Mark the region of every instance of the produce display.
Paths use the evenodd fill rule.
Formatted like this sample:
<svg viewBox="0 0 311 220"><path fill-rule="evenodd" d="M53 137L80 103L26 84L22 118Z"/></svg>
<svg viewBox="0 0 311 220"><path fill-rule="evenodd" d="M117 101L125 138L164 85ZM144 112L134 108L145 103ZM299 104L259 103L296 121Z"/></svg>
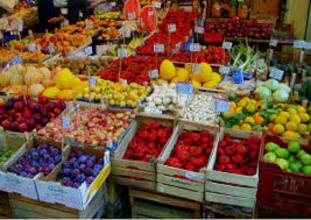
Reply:
<svg viewBox="0 0 311 220"><path fill-rule="evenodd" d="M51 101L46 98L41 97L36 101L28 97L24 96L20 96L20 97L8 99L5 103L0 106L0 118L1 126L6 130L18 132L31 132L34 128L38 131L43 128L46 124L57 117L65 109L66 105L63 101Z"/></svg>
<svg viewBox="0 0 311 220"><path fill-rule="evenodd" d="M278 138L274 138L275 141L266 143L265 146L265 153L263 157L264 162L273 163L279 166L283 170L288 172L301 173L311 175L311 154L306 151L302 148L300 143L296 141L291 141L287 143L283 141Z"/></svg>
<svg viewBox="0 0 311 220"><path fill-rule="evenodd" d="M59 175L63 185L68 187L79 188L83 182L86 182L87 186L91 185L99 173L103 168L103 159L95 156L91 156L84 153L78 150L78 151L71 152L67 160L63 163L62 168Z"/></svg>
<svg viewBox="0 0 311 220"><path fill-rule="evenodd" d="M63 123L62 118L58 118L39 131L38 134L50 139L59 140L64 139L73 141L79 144L107 147L110 142L114 143L118 140L129 125L131 121L134 117L134 114L130 112L118 113L112 113L106 110L100 110L95 107L90 107L90 108L78 110L72 114L67 117L70 119L70 128L63 127Z"/></svg>
<svg viewBox="0 0 311 220"><path fill-rule="evenodd" d="M0 149L0 164L4 163L10 159L10 157L16 152L13 149L9 148L2 148L4 149Z"/></svg>
<svg viewBox="0 0 311 220"><path fill-rule="evenodd" d="M133 37L129 44L126 45L126 47L128 55L133 55L135 53L135 49L143 42L145 38L143 34L142 35ZM116 57L118 56L118 49L124 48L124 45L116 45L113 50L108 50L105 54L105 56L109 56Z"/></svg>
<svg viewBox="0 0 311 220"><path fill-rule="evenodd" d="M172 128L163 126L159 123L146 122L146 124L138 128L136 135L130 143L128 147L124 156L124 159L137 160L143 162L149 162L151 158L157 158L170 137L172 132Z"/></svg>
<svg viewBox="0 0 311 220"><path fill-rule="evenodd" d="M283 83L279 83L278 81L271 79L261 83L257 83L255 93L259 95L260 99L262 99L266 98L271 99L271 97L273 101L280 102L284 102L288 101L290 94L291 90L289 86L287 84Z"/></svg>
<svg viewBox="0 0 311 220"><path fill-rule="evenodd" d="M54 170L56 166L60 163L62 158L62 154L61 150L54 146L46 144L42 144L33 147L21 157L17 161L17 162L8 168L8 171L16 174L23 177L34 178L37 174L41 173L45 176Z"/></svg>
<svg viewBox="0 0 311 220"><path fill-rule="evenodd" d="M166 165L181 169L198 172L202 168L206 167L210 156L213 149L214 137L210 134L208 130L198 132L192 131L183 131L178 138L177 142L174 147L173 153L170 156L165 163Z"/></svg>
<svg viewBox="0 0 311 220"><path fill-rule="evenodd" d="M17 55L21 57L23 61L34 62L41 62L48 58L48 56L40 51L38 50L33 51L35 52L22 52L18 50L9 50L2 48L0 48L0 61L5 62L9 62L13 57L17 56Z"/></svg>
<svg viewBox="0 0 311 220"><path fill-rule="evenodd" d="M215 170L219 171L226 172L243 175L248 175L252 176L256 174L256 172L258 161L259 152L260 144L260 137L250 137L246 139L240 140L242 139L236 139L229 135L225 135L225 137L220 141L218 145L217 156L217 160L215 166Z"/></svg>

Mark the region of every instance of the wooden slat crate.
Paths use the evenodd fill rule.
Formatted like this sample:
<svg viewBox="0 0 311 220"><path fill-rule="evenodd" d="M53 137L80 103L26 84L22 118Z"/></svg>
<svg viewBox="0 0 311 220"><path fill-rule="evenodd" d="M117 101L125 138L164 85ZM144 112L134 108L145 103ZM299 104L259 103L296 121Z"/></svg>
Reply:
<svg viewBox="0 0 311 220"><path fill-rule="evenodd" d="M213 202L223 204L234 205L242 207L251 208L255 208L256 203L256 199L258 180L258 165L256 174L253 176L239 175L231 173L216 171L214 168L216 163L217 151L218 146L217 146L211 157L211 161L208 167L207 172L207 177L205 185L205 200L209 202ZM233 129L223 129L222 127L220 134L220 141L223 139L225 134L229 134L234 138L243 139L247 139L248 137L255 136L260 137L262 132L247 132L239 130Z"/></svg>
<svg viewBox="0 0 311 220"><path fill-rule="evenodd" d="M159 160L157 164L157 191L179 197L189 199L196 201L203 201L204 194L205 172L206 168L202 168L199 172L194 172L176 168L165 165L166 160L169 158L181 133L184 131L198 131L207 130L214 136L214 140L213 149L214 149L218 142L218 128L187 122L179 122L164 152L160 156ZM175 176L185 177L183 179Z"/></svg>
<svg viewBox="0 0 311 220"><path fill-rule="evenodd" d="M25 198L16 194L9 194L9 199L12 210L12 214L14 218L43 218L41 219L48 218L68 218L66 219L81 218L85 219L88 218L100 218L104 214L106 207L106 198L105 187L102 187L100 191L96 195L90 203L85 210L81 211L65 207L66 206L55 204L51 204L44 202Z"/></svg>
<svg viewBox="0 0 311 220"><path fill-rule="evenodd" d="M112 180L122 185L133 186L140 188L149 189L156 189L156 163L157 158L154 158L148 162L142 162L133 160L123 159L129 144L135 136L137 131L140 126L149 121L156 122L160 122L161 125L168 127L174 127L174 121L169 119L155 118L148 118L140 116L137 116L137 121L133 122L134 124L130 129L126 137L122 141L112 157ZM164 145L163 150L166 149Z"/></svg>
<svg viewBox="0 0 311 220"><path fill-rule="evenodd" d="M0 191L0 218L10 218L11 216L11 210L8 198L8 193Z"/></svg>
<svg viewBox="0 0 311 220"><path fill-rule="evenodd" d="M151 191L144 191L136 189L130 188L129 191L130 200L132 213L132 218L201 218L201 204L197 202L187 200L169 196L157 192Z"/></svg>
<svg viewBox="0 0 311 220"><path fill-rule="evenodd" d="M255 210L247 208L244 208L236 206L227 205L212 203L204 203L202 209L203 214L203 218L251 218L255 218L256 214Z"/></svg>

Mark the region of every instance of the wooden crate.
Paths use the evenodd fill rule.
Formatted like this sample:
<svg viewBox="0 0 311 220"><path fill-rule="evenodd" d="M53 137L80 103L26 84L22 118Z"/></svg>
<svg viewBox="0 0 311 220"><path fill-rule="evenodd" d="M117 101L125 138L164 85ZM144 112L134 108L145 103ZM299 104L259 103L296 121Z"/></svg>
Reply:
<svg viewBox="0 0 311 220"><path fill-rule="evenodd" d="M169 158L181 133L186 130L187 131L197 131L208 130L214 137L214 149L217 144L219 139L218 134L218 128L211 127L188 122L179 122L164 152L160 156L159 160L157 164L157 191L179 197L184 198L190 199L196 201L203 201L204 194L205 172L206 168L202 168L199 172L194 172L176 168L165 165L166 160ZM185 177L184 179L176 177L177 176Z"/></svg>
<svg viewBox="0 0 311 220"><path fill-rule="evenodd" d="M11 210L8 198L8 193L0 191L0 218L10 218L11 216Z"/></svg>
<svg viewBox="0 0 311 220"><path fill-rule="evenodd" d="M258 165L256 174L253 176L239 175L231 173L216 171L214 167L216 163L217 151L218 146L217 146L211 157L211 160L207 170L207 179L205 185L205 200L209 202L213 202L218 203L232 205L249 208L255 208L256 203L256 199L258 180ZM249 137L254 136L261 137L261 132L247 132L235 129L223 129L222 127L220 134L220 140L222 140L225 134L230 134L233 138L246 139Z"/></svg>
<svg viewBox="0 0 311 220"><path fill-rule="evenodd" d="M203 214L203 218L241 218L239 219L246 218L255 218L256 216L256 211L253 209L245 208L236 206L219 204L215 203L204 203L202 209Z"/></svg>
<svg viewBox="0 0 311 220"><path fill-rule="evenodd" d="M130 129L127 135L122 141L112 157L112 180L122 185L133 186L140 188L149 189L156 189L156 159L158 158L154 158L149 162L143 162L132 160L123 159L130 141L131 142L140 126L149 121L159 122L164 126L170 127L174 128L174 121L170 119L156 118L150 118L139 116L138 115L136 120L133 125ZM166 149L164 145L163 150Z"/></svg>
<svg viewBox="0 0 311 220"><path fill-rule="evenodd" d="M136 189L130 188L129 191L130 200L132 213L132 218L193 218L201 218L201 204L197 202L187 200L169 196L157 192L151 191L144 191Z"/></svg>
<svg viewBox="0 0 311 220"><path fill-rule="evenodd" d="M14 218L65 218L70 219L77 218L81 218L85 219L90 218L100 218L104 213L106 205L105 191L105 187L102 187L100 191L96 195L86 208L86 209L81 211L73 209L68 208L62 205L55 204L51 204L44 202L25 198L16 194L9 194L9 198L10 204L12 208L12 213Z"/></svg>

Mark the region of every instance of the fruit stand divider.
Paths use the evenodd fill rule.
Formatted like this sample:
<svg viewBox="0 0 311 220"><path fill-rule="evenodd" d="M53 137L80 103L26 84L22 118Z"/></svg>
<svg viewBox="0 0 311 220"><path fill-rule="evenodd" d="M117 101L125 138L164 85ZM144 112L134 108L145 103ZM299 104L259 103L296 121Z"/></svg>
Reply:
<svg viewBox="0 0 311 220"><path fill-rule="evenodd" d="M122 185L133 186L139 188L155 190L156 186L156 164L157 158L154 158L148 162L143 162L131 160L123 159L128 146L137 133L137 130L140 126L149 121L156 122L160 122L161 125L165 126L169 126L174 128L174 120L169 119L157 118L150 118L139 116L138 115L134 125L130 130L118 148L115 152L112 157L112 179ZM164 145L162 152L165 148Z"/></svg>
<svg viewBox="0 0 311 220"><path fill-rule="evenodd" d="M262 137L260 154L259 161L259 179L257 199L257 203L260 208L269 209L274 209L279 211L283 213L288 213L295 214L301 216L310 216L311 212L310 206L311 204L311 198L309 193L311 185L311 176L309 175L284 171L277 165L263 161L263 157L266 143L268 142L270 136L266 135ZM301 140L294 139L299 142L304 150L310 153L311 151L311 145L310 140ZM288 143L291 140L289 139L280 138L284 143Z"/></svg>
<svg viewBox="0 0 311 220"><path fill-rule="evenodd" d="M185 122L178 122L173 134L170 139L166 147L164 152L160 155L157 165L157 191L171 195L192 200L196 201L203 202L204 195L204 191L205 175L208 164L198 172L188 171L181 169L176 168L165 165L165 161L169 158L182 131L199 131L208 130L214 137L213 149L212 152L214 151L219 139L218 132L219 134L219 129L215 127L208 126L195 123ZM176 177L174 177L178 175L188 179L183 179Z"/></svg>
<svg viewBox="0 0 311 220"><path fill-rule="evenodd" d="M242 207L250 208L254 209L256 206L256 197L258 181L259 171L259 166L257 166L256 174L253 176L239 175L231 173L225 172L220 172L215 170L215 166L217 154L218 144L215 150L212 155L207 171L207 179L205 185L205 201L219 203L226 205L234 205ZM246 139L253 136L260 138L262 133L257 131L253 131L247 132L234 129L226 129L220 128L220 141L223 139L225 134L230 134L234 138L242 139Z"/></svg>

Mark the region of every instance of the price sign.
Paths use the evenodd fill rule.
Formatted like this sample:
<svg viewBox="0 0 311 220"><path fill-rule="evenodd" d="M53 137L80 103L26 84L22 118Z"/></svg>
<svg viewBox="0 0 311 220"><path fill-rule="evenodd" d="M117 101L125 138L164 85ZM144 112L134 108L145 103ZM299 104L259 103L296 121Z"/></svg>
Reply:
<svg viewBox="0 0 311 220"><path fill-rule="evenodd" d="M305 42L304 47L305 50L311 50L311 42Z"/></svg>
<svg viewBox="0 0 311 220"><path fill-rule="evenodd" d="M304 47L305 41L303 40L295 40L294 43L293 47L296 49L303 49Z"/></svg>
<svg viewBox="0 0 311 220"><path fill-rule="evenodd" d="M164 47L165 49L164 44L154 44L154 52L159 53L163 53L164 51Z"/></svg>
<svg viewBox="0 0 311 220"><path fill-rule="evenodd" d="M48 50L49 48L49 53L51 54L55 53L55 47L53 43L49 43Z"/></svg>
<svg viewBox="0 0 311 220"><path fill-rule="evenodd" d="M285 72L277 68L273 67L272 67L270 72L269 77L280 81L281 80L282 80L284 73Z"/></svg>
<svg viewBox="0 0 311 220"><path fill-rule="evenodd" d="M169 33L173 33L176 32L176 24L168 24L168 31Z"/></svg>
<svg viewBox="0 0 311 220"><path fill-rule="evenodd" d="M111 7L116 7L116 2L112 2L110 3Z"/></svg>
<svg viewBox="0 0 311 220"><path fill-rule="evenodd" d="M224 41L222 47L227 50L231 50L233 44L231 43L233 42Z"/></svg>
<svg viewBox="0 0 311 220"><path fill-rule="evenodd" d="M128 17L131 21L132 20L136 19L136 15L135 12L130 12L128 13Z"/></svg>
<svg viewBox="0 0 311 220"><path fill-rule="evenodd" d="M278 43L278 40L276 39L270 39L269 45L272 47L277 47Z"/></svg>
<svg viewBox="0 0 311 220"><path fill-rule="evenodd" d="M161 2L153 2L153 4L154 8L159 9L161 9Z"/></svg>
<svg viewBox="0 0 311 220"><path fill-rule="evenodd" d="M121 78L120 83L124 85L128 85L128 83L126 79L122 79Z"/></svg>
<svg viewBox="0 0 311 220"><path fill-rule="evenodd" d="M230 72L230 67L226 66L221 66L219 70L219 72L225 75L229 74Z"/></svg>
<svg viewBox="0 0 311 220"><path fill-rule="evenodd" d="M155 79L159 77L159 71L156 69L152 70L151 69L148 73L150 78L153 79Z"/></svg>
<svg viewBox="0 0 311 220"><path fill-rule="evenodd" d="M71 124L71 122L69 118L65 117L63 117L62 120L62 127L65 128L70 128Z"/></svg>
<svg viewBox="0 0 311 220"><path fill-rule="evenodd" d="M28 48L29 52L34 52L36 48L35 44L32 42L28 45Z"/></svg>
<svg viewBox="0 0 311 220"><path fill-rule="evenodd" d="M230 107L230 105L228 101L226 100L215 98L214 99L215 109L217 112L221 112L224 113L229 111Z"/></svg>
<svg viewBox="0 0 311 220"><path fill-rule="evenodd" d="M96 79L96 77L93 77L93 76L89 78L89 81L90 87L95 87L97 82Z"/></svg>
<svg viewBox="0 0 311 220"><path fill-rule="evenodd" d="M86 28L89 29L93 29L94 26L92 21L88 20L86 23Z"/></svg>
<svg viewBox="0 0 311 220"><path fill-rule="evenodd" d="M202 34L204 34L205 31L203 27L197 26L195 28L195 33Z"/></svg>
<svg viewBox="0 0 311 220"><path fill-rule="evenodd" d="M118 49L118 57L123 58L127 57L128 53L127 55L127 49Z"/></svg>
<svg viewBox="0 0 311 220"><path fill-rule="evenodd" d="M86 55L92 55L93 53L92 47L87 47L87 49L86 47L84 51Z"/></svg>
<svg viewBox="0 0 311 220"><path fill-rule="evenodd" d="M190 46L190 51L193 52L197 52L201 50L201 45L198 43L191 43Z"/></svg>
<svg viewBox="0 0 311 220"><path fill-rule="evenodd" d="M14 56L11 61L11 62L13 65L18 64L24 63L23 62L23 61L21 57L17 55L18 56Z"/></svg>
<svg viewBox="0 0 311 220"><path fill-rule="evenodd" d="M186 94L191 95L193 92L193 85L191 83L179 82L176 85L176 89L177 93L182 94Z"/></svg>
<svg viewBox="0 0 311 220"><path fill-rule="evenodd" d="M192 67L192 72L199 74L201 74L202 73L201 68L202 67L198 64L194 64Z"/></svg>
<svg viewBox="0 0 311 220"><path fill-rule="evenodd" d="M148 16L153 16L154 15L154 11L148 11Z"/></svg>

